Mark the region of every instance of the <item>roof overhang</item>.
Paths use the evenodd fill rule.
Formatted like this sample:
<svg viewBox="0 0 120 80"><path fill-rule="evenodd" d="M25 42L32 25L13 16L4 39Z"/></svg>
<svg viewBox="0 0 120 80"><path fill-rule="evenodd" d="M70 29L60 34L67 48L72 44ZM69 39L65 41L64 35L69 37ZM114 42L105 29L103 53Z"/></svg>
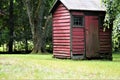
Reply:
<svg viewBox="0 0 120 80"><path fill-rule="evenodd" d="M58 5L60 4L58 3L61 3L70 11L74 10L79 11L100 11L105 12L106 10L105 6L101 3L100 4L100 0L90 0L92 1L88 0L56 0L54 4L50 10L50 13L53 13ZM73 4L72 5L72 3L73 3Z"/></svg>

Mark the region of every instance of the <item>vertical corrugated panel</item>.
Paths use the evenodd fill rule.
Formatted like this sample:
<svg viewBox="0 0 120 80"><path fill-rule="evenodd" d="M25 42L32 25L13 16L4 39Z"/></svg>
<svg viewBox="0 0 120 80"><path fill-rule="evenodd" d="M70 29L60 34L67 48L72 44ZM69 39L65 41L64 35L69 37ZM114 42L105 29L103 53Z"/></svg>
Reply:
<svg viewBox="0 0 120 80"><path fill-rule="evenodd" d="M105 29L107 30L103 31L103 28L100 28L99 32L100 44L100 53L110 53L111 51L111 40L110 35L111 37L110 29Z"/></svg>
<svg viewBox="0 0 120 80"><path fill-rule="evenodd" d="M84 36L85 38L84 32L84 28L77 27L73 27L72 30L72 52L73 56L75 54L84 54L85 52L84 51L85 47L85 43Z"/></svg>
<svg viewBox="0 0 120 80"><path fill-rule="evenodd" d="M57 8L53 14L53 54L55 57L62 58L70 58L70 15L69 11L65 8L63 4L60 4Z"/></svg>

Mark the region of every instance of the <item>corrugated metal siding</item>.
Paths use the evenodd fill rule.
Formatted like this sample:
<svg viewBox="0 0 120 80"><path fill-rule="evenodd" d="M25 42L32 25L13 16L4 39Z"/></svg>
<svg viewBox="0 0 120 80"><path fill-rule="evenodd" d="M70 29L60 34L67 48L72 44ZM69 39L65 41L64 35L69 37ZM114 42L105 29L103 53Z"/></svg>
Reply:
<svg viewBox="0 0 120 80"><path fill-rule="evenodd" d="M84 32L84 28L77 27L73 27L72 30L72 52L73 56L75 54L84 54L85 52L84 53L85 47L85 43L84 36L85 38Z"/></svg>
<svg viewBox="0 0 120 80"><path fill-rule="evenodd" d="M111 51L111 37L110 39L111 35L110 29L106 29L104 32L103 29L104 28L100 28L99 32L100 46L100 53L110 53Z"/></svg>
<svg viewBox="0 0 120 80"><path fill-rule="evenodd" d="M57 8L53 14L53 55L58 58L70 58L70 14L68 10L62 5L64 4L60 4Z"/></svg>

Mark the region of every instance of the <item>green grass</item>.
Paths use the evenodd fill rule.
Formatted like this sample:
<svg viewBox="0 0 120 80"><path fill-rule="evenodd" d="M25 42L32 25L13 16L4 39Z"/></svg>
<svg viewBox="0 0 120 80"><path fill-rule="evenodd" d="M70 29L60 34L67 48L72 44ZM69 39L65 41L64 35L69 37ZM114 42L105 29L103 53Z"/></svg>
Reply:
<svg viewBox="0 0 120 80"><path fill-rule="evenodd" d="M116 80L120 79L120 54L113 54L113 61L97 60L76 60L58 59L52 58L52 55L36 55L30 54L32 55L0 55L0 80L26 80L30 79L31 80L35 80L54 79L71 79L69 80L78 79L76 80L81 79L95 80L112 79Z"/></svg>

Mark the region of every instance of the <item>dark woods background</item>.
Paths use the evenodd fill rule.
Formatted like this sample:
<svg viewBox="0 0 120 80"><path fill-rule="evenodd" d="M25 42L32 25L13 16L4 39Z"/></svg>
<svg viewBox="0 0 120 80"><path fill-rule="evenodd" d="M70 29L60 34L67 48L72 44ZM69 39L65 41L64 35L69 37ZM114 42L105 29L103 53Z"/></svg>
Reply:
<svg viewBox="0 0 120 80"><path fill-rule="evenodd" d="M45 1L39 0L0 0L0 52L16 53L21 52L27 53L31 52L34 48L34 37L33 39L34 34L36 35L38 31L33 29L35 27L39 27L37 29L39 29L40 28L42 33L40 34L44 33L44 35L41 35L37 38L44 36L46 37L42 38L40 43L43 43L42 41L44 38L44 44L41 44L45 46L44 47L42 46L44 48L44 52L52 52L52 32L51 19L51 15L47 15L49 14L49 9L50 9L52 5L54 0ZM31 24L32 23L35 26L31 28ZM41 15L42 11L43 12L42 17L37 15ZM43 8L41 10L41 7L45 7ZM31 23L29 22L31 18ZM37 24L40 23L41 23L41 25ZM28 11L31 10L31 12ZM39 49L41 50L40 47ZM36 44L38 44L37 42ZM43 52L42 50L41 52Z"/></svg>
<svg viewBox="0 0 120 80"><path fill-rule="evenodd" d="M22 53L45 53L47 52L52 53L52 17L49 13L49 11L53 4L55 0L0 0L0 52L3 53L17 53L15 54ZM120 51L120 24L119 26L120 18L120 7L119 0L103 0L107 9L105 21L105 25L107 25L114 24L113 29L113 36L112 34L113 42L113 51Z"/></svg>

